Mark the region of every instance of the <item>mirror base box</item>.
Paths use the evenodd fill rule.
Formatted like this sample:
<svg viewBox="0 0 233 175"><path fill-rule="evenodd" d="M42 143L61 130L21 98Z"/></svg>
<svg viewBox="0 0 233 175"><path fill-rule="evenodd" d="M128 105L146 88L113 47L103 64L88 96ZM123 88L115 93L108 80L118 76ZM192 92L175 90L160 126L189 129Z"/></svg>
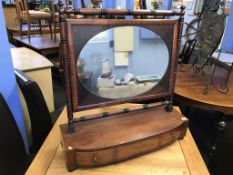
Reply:
<svg viewBox="0 0 233 175"><path fill-rule="evenodd" d="M175 110L168 112L163 107L157 107L113 115L112 116L96 119L86 121L82 121L75 123L77 130L73 133L68 133L68 125L64 124L60 126L62 139L62 145L66 155L66 162L68 170L71 171L77 168L85 168L102 166L118 162L139 156L156 150L172 142L185 136L188 124L188 120Z"/></svg>

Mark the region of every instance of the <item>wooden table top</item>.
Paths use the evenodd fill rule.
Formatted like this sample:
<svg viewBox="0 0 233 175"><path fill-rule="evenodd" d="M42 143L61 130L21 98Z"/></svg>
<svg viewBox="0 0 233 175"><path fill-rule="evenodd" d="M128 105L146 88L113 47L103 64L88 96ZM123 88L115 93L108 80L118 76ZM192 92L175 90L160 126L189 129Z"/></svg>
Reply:
<svg viewBox="0 0 233 175"><path fill-rule="evenodd" d="M33 70L43 69L46 68L53 67L53 65L47 58L32 50L24 47L21 47L17 48L11 48L11 52L13 61L14 68L16 68L20 70L25 72Z"/></svg>
<svg viewBox="0 0 233 175"><path fill-rule="evenodd" d="M25 45L30 48L39 52L43 50L53 49L57 49L57 52L59 52L59 45L60 41L59 34L57 34L57 40L51 39L51 38L50 34L45 34L39 35L40 34L36 35L31 35L31 41L29 42L27 35L20 37L22 36L13 36L14 39L19 42Z"/></svg>
<svg viewBox="0 0 233 175"><path fill-rule="evenodd" d="M205 109L216 110L221 111L226 115L233 115L233 73L231 73L229 80L228 86L229 88L229 92L225 94L218 92L211 84L209 87L208 93L204 96L202 92L207 82L209 82L210 75L207 73L204 74L200 73L195 74L191 68L189 71L183 72L177 71L177 75L175 91L175 100L188 105Z"/></svg>
<svg viewBox="0 0 233 175"><path fill-rule="evenodd" d="M62 174L73 175L73 174L92 175L90 174L97 175L113 175L117 174L126 175L143 175L147 174L154 175L160 175L164 174L169 175L179 175L183 174L190 175L205 175L209 174L207 169L192 137L188 129L187 134L184 139L175 142L161 149L143 156L119 163L107 166L97 168L87 169L78 169L72 172L68 172L65 165L65 159L60 143L60 134L59 125L63 123L67 122L66 114L66 110L64 110L58 119L45 141L26 173L26 175L41 175L45 174L50 175L54 174L58 175ZM118 110L127 107L134 106L137 104L123 104L125 105L120 105L103 108L95 109L86 111L82 111L75 114L76 117L79 117L83 115L90 115L100 113L107 111Z"/></svg>

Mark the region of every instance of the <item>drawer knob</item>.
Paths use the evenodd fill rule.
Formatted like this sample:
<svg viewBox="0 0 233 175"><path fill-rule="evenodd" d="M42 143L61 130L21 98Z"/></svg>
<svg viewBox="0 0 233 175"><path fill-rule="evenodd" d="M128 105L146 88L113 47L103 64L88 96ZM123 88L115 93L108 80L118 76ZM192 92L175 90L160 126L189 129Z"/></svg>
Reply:
<svg viewBox="0 0 233 175"><path fill-rule="evenodd" d="M98 161L97 157L95 157L94 156L93 161L94 164L98 163Z"/></svg>

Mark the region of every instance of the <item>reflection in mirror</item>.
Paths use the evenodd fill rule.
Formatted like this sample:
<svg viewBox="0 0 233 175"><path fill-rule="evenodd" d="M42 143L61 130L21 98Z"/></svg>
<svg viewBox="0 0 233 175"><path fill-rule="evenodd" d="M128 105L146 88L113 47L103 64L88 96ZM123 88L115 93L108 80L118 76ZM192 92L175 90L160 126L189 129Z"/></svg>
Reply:
<svg viewBox="0 0 233 175"><path fill-rule="evenodd" d="M83 85L91 92L98 96L113 99L123 98L135 96L146 92L157 85L166 72L169 62L169 53L166 44L160 36L145 28L132 26L122 27L118 27L107 30L98 34L89 40L82 50L77 60L77 64L78 76Z"/></svg>

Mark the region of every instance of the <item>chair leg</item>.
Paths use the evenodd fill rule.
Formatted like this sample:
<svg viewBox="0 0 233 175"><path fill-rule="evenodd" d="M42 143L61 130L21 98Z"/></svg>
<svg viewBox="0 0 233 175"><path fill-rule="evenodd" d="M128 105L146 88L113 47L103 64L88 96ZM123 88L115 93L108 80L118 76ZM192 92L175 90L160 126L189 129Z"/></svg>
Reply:
<svg viewBox="0 0 233 175"><path fill-rule="evenodd" d="M54 23L54 38L56 42L56 22L55 19L53 25Z"/></svg>
<svg viewBox="0 0 233 175"><path fill-rule="evenodd" d="M40 32L41 36L42 34L42 29L41 20L38 20Z"/></svg>
<svg viewBox="0 0 233 175"><path fill-rule="evenodd" d="M29 42L30 42L31 37L30 39L31 31L31 21L29 20L27 21L28 27L28 33L27 31Z"/></svg>
<svg viewBox="0 0 233 175"><path fill-rule="evenodd" d="M49 21L49 27L51 38L52 39L53 38L52 34L53 36L52 31L52 23L51 19L47 21Z"/></svg>
<svg viewBox="0 0 233 175"><path fill-rule="evenodd" d="M19 31L21 38L22 36L22 19L19 19L19 25L20 29Z"/></svg>

